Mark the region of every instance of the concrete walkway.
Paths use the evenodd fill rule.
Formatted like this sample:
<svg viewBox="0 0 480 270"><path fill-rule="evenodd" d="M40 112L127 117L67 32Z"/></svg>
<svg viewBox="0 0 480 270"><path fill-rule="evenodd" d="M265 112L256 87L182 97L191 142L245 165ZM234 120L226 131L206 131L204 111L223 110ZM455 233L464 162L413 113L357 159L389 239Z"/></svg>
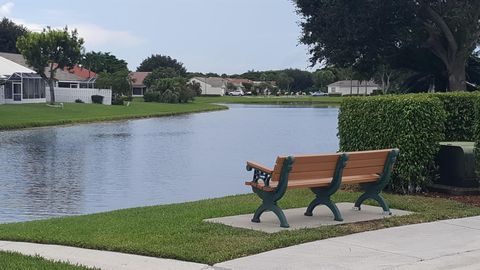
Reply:
<svg viewBox="0 0 480 270"><path fill-rule="evenodd" d="M450 269L475 270L480 269L480 216L468 218L405 226L355 234L342 237L327 239L276 250L221 263L214 266L233 270L260 269L264 270L311 269L367 270L378 269L412 270L416 269L427 270Z"/></svg>
<svg viewBox="0 0 480 270"><path fill-rule="evenodd" d="M29 255L39 255L48 259L66 261L107 270L114 269L140 269L144 270L155 269L203 270L210 269L224 270L269 269L287 270L292 269L337 269L346 270L350 269L361 270L385 269L404 270L428 270L449 269L476 270L480 269L480 216L468 218L405 226L355 234L342 237L327 239L271 251L217 264L212 267L208 265L126 254L69 247L0 241L0 250L18 252Z"/></svg>

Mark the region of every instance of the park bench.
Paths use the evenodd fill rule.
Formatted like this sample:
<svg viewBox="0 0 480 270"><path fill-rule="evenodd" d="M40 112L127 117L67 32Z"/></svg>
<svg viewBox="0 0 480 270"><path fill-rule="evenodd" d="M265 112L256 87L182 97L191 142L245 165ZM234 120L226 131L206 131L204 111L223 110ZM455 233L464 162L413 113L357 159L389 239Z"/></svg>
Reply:
<svg viewBox="0 0 480 270"><path fill-rule="evenodd" d="M289 224L282 210L276 203L284 196L287 189L304 188L310 188L315 195L315 199L310 203L305 212L305 216L312 216L314 208L319 205L326 205L332 212L336 221L343 221L342 215L330 197L340 188L341 184L360 184L365 192L355 201L355 208L360 210L362 203L369 198L378 202L385 212L391 214L388 204L379 194L389 182L395 161L399 153L399 149L385 149L381 150L363 151L320 155L282 156L277 157L275 165L273 169L251 161L247 161L247 171L254 171L253 180L244 183L251 186L253 191L262 199L262 203L255 212L252 221L258 223L263 212L270 211L276 214L282 227L288 228Z"/></svg>

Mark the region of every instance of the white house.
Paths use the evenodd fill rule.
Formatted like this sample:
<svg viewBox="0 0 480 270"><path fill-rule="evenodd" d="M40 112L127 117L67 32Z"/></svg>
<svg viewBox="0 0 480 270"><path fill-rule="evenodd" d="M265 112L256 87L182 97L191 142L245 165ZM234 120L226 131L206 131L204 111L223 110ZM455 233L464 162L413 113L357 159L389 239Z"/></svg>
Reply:
<svg viewBox="0 0 480 270"><path fill-rule="evenodd" d="M207 77L209 78L201 77L195 77L189 80L189 82L194 82L199 83L202 91L202 95L206 95L211 96L209 95L218 96L224 96L226 92L226 88L227 80L219 77Z"/></svg>
<svg viewBox="0 0 480 270"><path fill-rule="evenodd" d="M45 82L39 75L32 70L0 56L0 104L11 104L34 103L42 103L46 102L45 93Z"/></svg>
<svg viewBox="0 0 480 270"><path fill-rule="evenodd" d="M371 81L346 80L338 81L328 85L328 94L355 95L368 95L372 94L373 90L378 90L380 86Z"/></svg>

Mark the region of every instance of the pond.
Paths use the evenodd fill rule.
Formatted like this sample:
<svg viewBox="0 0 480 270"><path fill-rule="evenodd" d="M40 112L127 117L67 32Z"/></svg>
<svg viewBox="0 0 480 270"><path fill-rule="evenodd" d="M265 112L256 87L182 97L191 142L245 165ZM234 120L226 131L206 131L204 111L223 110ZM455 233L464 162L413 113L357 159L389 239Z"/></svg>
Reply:
<svg viewBox="0 0 480 270"><path fill-rule="evenodd" d="M228 105L230 110L170 117L92 124L0 132L0 162L2 170L0 177L0 223L22 221L60 216L92 213L141 206L182 202L252 192L243 182L251 179L251 172L245 171L245 160L254 160L271 167L277 155L335 152L338 148L337 129L338 108L293 107L257 105Z"/></svg>

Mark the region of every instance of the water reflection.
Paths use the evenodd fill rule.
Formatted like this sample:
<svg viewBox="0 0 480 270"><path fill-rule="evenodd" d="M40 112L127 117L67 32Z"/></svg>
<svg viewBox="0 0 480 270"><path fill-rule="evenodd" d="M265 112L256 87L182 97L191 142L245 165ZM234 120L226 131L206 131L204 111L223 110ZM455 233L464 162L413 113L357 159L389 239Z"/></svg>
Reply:
<svg viewBox="0 0 480 270"><path fill-rule="evenodd" d="M244 105L232 105L230 110L181 116L110 123L94 124L4 132L0 132L0 164L3 172L0 176L0 222L21 221L56 216L90 213L130 207L187 201L250 192L242 183L251 176L245 169L245 160L252 159L270 165L278 154L334 152L338 147L336 132L338 110L334 108L310 108Z"/></svg>

